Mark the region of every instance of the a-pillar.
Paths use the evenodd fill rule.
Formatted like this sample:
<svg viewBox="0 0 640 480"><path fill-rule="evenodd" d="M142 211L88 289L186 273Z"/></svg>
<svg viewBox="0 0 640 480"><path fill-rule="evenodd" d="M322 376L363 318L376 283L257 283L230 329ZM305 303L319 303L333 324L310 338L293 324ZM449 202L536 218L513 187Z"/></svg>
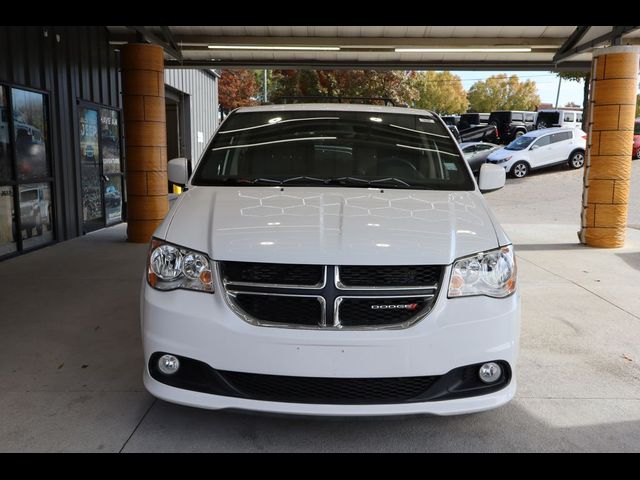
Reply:
<svg viewBox="0 0 640 480"><path fill-rule="evenodd" d="M586 160L585 164L582 219L580 241L590 246L613 248L624 246L631 172L631 162L640 52L640 48L633 46L614 46L596 50L593 55L592 78L589 113L590 117Z"/></svg>
<svg viewBox="0 0 640 480"><path fill-rule="evenodd" d="M153 232L162 221L169 209L168 198L166 129L166 121L164 91L164 62L163 49L159 46L148 44L128 44L121 48L121 64L124 123L125 129L127 201L127 241L139 243L149 242Z"/></svg>

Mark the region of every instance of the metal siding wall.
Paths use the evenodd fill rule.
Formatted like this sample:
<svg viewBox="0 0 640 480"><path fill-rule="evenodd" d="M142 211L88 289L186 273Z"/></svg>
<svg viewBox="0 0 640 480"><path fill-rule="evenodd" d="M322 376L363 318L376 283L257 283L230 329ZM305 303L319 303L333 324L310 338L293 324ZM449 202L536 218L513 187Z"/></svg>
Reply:
<svg viewBox="0 0 640 480"><path fill-rule="evenodd" d="M199 70L189 69L165 69L165 83L170 86L190 96L191 149L192 155L191 159L194 164L198 161L205 147L215 130L217 123L218 108L217 79ZM197 131L203 131L204 143L197 143Z"/></svg>
<svg viewBox="0 0 640 480"><path fill-rule="evenodd" d="M54 178L55 222L58 241L81 235L82 225L77 100L85 100L117 108L121 107L120 82L117 54L109 47L106 27L12 27L2 26L0 30L0 82L47 91L49 103L50 153Z"/></svg>

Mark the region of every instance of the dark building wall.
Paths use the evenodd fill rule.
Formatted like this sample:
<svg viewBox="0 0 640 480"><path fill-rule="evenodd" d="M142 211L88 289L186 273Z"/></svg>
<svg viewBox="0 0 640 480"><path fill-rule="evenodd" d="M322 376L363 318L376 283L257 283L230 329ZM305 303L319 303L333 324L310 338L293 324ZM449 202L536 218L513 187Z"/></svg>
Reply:
<svg viewBox="0 0 640 480"><path fill-rule="evenodd" d="M121 107L119 63L118 53L109 46L106 27L89 26L57 27L0 27L0 82L17 87L26 87L45 91L48 95L49 106L50 148L51 164L54 177L55 231L57 240L68 239L82 234L82 210L80 172L78 101L80 100L117 108Z"/></svg>

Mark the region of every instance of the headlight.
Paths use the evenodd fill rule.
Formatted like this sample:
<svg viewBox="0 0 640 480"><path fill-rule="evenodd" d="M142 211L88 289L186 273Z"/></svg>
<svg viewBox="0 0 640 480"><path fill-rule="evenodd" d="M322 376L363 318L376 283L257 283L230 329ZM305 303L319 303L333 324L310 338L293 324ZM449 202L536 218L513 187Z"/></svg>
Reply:
<svg viewBox="0 0 640 480"><path fill-rule="evenodd" d="M496 163L500 164L503 163L508 162L512 157L513 156L509 156L498 160L497 161Z"/></svg>
<svg viewBox="0 0 640 480"><path fill-rule="evenodd" d="M513 247L509 245L498 249L479 253L475 255L463 258L455 261L452 268L448 292L448 298L477 295L484 295L499 298L506 297L515 291L516 287L517 269L513 252Z"/></svg>
<svg viewBox="0 0 640 480"><path fill-rule="evenodd" d="M194 251L156 239L152 239L148 257L147 272L148 283L153 287L159 290L165 290L186 289L213 293L212 270L212 262L206 254Z"/></svg>

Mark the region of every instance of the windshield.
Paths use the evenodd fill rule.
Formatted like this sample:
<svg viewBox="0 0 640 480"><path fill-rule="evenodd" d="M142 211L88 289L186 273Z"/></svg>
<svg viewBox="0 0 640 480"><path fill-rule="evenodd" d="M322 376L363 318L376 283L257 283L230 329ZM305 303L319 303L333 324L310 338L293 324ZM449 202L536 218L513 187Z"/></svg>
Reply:
<svg viewBox="0 0 640 480"><path fill-rule="evenodd" d="M517 138L513 141L505 148L508 150L523 150L527 148L535 139L535 137L522 136Z"/></svg>
<svg viewBox="0 0 640 480"><path fill-rule="evenodd" d="M213 139L197 168L192 185L247 185L271 185L373 187L459 190L473 190L475 185L455 143L441 123L429 114L417 115L375 112L325 111L265 111L261 112L237 112L229 116Z"/></svg>

